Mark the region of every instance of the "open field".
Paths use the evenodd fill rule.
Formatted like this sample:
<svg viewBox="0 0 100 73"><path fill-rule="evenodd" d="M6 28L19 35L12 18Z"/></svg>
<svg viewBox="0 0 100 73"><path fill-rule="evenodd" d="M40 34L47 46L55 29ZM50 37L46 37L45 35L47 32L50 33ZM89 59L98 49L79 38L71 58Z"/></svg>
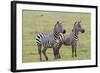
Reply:
<svg viewBox="0 0 100 73"><path fill-rule="evenodd" d="M84 29L85 29L85 33L81 34L80 32L78 46L77 51L77 55L78 57L73 59L71 55L72 55L71 50L71 46L62 46L60 50L60 51L62 58L58 60L83 60L90 59L91 57L91 45L90 47L91 43L91 23L90 18L91 20L91 14L87 13L79 13L65 12L67 13L63 12L53 12L35 11L23 10L23 15L22 13L23 21L23 49L22 56L23 60L22 58L23 63L34 62L39 62L39 60L38 49L37 49L35 37L36 37L37 33L42 32L46 32L48 33L53 31L54 26L58 19L59 20L61 21L63 26L66 30L66 32L71 32L71 31L73 27L74 22L77 20L81 20L81 24ZM49 60L50 61L54 61L53 51L52 48L48 48L47 53ZM44 55L43 58L44 60Z"/></svg>

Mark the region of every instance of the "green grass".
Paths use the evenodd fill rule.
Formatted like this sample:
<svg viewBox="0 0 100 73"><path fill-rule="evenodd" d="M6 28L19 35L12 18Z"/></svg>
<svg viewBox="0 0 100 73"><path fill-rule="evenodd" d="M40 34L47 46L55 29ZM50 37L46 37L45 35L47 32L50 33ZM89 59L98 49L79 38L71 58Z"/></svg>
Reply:
<svg viewBox="0 0 100 73"><path fill-rule="evenodd" d="M63 26L69 34L69 32L71 32L73 25L76 20L81 20L81 24L84 29L85 29L85 33L84 34L80 34L79 37L78 45L77 49L77 53L78 57L76 58L72 58L71 47L72 46L62 46L60 50L60 51L62 58L58 60L83 60L90 59L91 55L90 56L91 52L90 53L91 49L91 46L90 48L91 40L91 33L90 29L91 31L90 25L91 25L90 21L91 17L91 14L87 13L75 13L65 12L67 13L63 12L53 12L35 11L23 10L23 15L22 13L23 21L23 49L22 56L23 60L22 58L23 63L34 62L39 62L39 60L38 49L37 49L35 37L36 37L37 33L41 32L45 32L49 33L49 32L53 31L54 26L57 21L57 20L61 20ZM48 48L47 53L49 60L50 61L54 61L53 51L52 48ZM44 59L44 56L41 57Z"/></svg>

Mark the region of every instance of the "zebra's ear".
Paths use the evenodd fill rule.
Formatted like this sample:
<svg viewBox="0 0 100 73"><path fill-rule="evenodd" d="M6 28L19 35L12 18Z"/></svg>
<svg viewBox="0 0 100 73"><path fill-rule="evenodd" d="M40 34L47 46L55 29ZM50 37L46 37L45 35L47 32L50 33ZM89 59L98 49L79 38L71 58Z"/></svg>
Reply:
<svg viewBox="0 0 100 73"><path fill-rule="evenodd" d="M58 20L56 24L59 24L59 22Z"/></svg>
<svg viewBox="0 0 100 73"><path fill-rule="evenodd" d="M74 27L75 25L77 22L77 20L74 24Z"/></svg>

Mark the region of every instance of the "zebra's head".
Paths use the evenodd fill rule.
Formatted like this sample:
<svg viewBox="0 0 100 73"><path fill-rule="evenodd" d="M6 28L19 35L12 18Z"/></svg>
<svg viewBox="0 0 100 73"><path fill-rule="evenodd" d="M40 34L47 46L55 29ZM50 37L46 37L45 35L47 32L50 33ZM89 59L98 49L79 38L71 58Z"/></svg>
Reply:
<svg viewBox="0 0 100 73"><path fill-rule="evenodd" d="M54 32L54 36L57 36L61 33L66 33L66 31L63 27L61 22L59 21L57 21L54 27L53 34Z"/></svg>
<svg viewBox="0 0 100 73"><path fill-rule="evenodd" d="M74 26L72 30L73 31L78 33L79 32L84 33L85 31L83 27L82 29L81 23L80 25L81 21L76 21L74 24Z"/></svg>

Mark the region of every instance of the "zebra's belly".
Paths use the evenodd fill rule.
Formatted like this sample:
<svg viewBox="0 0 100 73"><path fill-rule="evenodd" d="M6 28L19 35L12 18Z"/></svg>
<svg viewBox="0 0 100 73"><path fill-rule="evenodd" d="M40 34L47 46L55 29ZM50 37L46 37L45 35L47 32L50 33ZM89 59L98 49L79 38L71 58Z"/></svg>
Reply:
<svg viewBox="0 0 100 73"><path fill-rule="evenodd" d="M68 44L70 46L72 44L68 42L63 44L67 46Z"/></svg>
<svg viewBox="0 0 100 73"><path fill-rule="evenodd" d="M48 44L42 47L48 48L52 48L55 47L51 44Z"/></svg>
<svg viewBox="0 0 100 73"><path fill-rule="evenodd" d="M59 46L59 43L57 43L54 41L55 42L50 42L45 44L44 46L43 44L43 47L48 48L54 48Z"/></svg>
<svg viewBox="0 0 100 73"><path fill-rule="evenodd" d="M71 45L71 39L70 38L66 38L64 42L64 45Z"/></svg>
<svg viewBox="0 0 100 73"><path fill-rule="evenodd" d="M45 48L53 48L54 46L54 40L53 42L51 41L44 41L46 42L42 42L41 45Z"/></svg>

